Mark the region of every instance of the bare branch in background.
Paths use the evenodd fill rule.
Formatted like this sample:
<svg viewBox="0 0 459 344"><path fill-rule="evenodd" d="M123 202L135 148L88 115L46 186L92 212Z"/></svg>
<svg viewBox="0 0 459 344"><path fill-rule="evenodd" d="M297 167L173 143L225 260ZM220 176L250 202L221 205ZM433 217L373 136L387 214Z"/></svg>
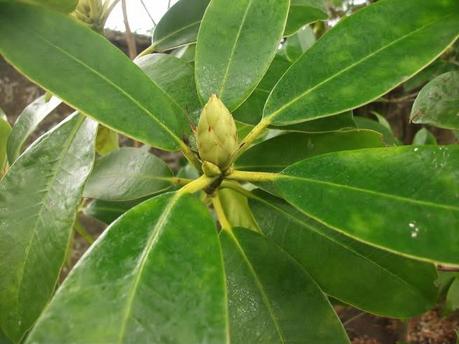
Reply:
<svg viewBox="0 0 459 344"><path fill-rule="evenodd" d="M171 0L168 0L168 10L171 6Z"/></svg>
<svg viewBox="0 0 459 344"><path fill-rule="evenodd" d="M126 0L122 0L122 9L124 22L126 33L126 40L128 47L129 56L132 60L136 57L137 53L137 51L135 39L131 31L128 20L127 11Z"/></svg>
<svg viewBox="0 0 459 344"><path fill-rule="evenodd" d="M146 12L148 16L152 22L155 27L156 27L157 24L156 23L154 19L150 13L148 9L143 0L140 0L140 1Z"/></svg>

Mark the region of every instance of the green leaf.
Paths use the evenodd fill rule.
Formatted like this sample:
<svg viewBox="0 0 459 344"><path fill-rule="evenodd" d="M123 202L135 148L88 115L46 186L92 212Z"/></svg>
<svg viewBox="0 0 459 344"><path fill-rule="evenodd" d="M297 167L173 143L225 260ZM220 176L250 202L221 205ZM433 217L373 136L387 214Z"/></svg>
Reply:
<svg viewBox="0 0 459 344"><path fill-rule="evenodd" d="M418 95L413 105L410 117L411 121L418 124L429 124L437 127L449 129L459 129L459 71L453 71L442 74L425 85Z"/></svg>
<svg viewBox="0 0 459 344"><path fill-rule="evenodd" d="M83 213L88 216L92 217L106 224L110 224L119 217L130 209L142 202L146 200L151 197L149 197L139 199L130 201L122 201L114 202L116 201L93 200L83 209Z"/></svg>
<svg viewBox="0 0 459 344"><path fill-rule="evenodd" d="M353 118L358 129L367 129L376 131L382 134L384 141L386 145L396 145L399 143L393 133L391 128L386 125L381 121L382 117L380 116L376 116L376 120L366 117L356 116ZM328 117L323 119L324 120L330 119ZM303 124L309 123L308 121ZM316 120L311 123L318 121Z"/></svg>
<svg viewBox="0 0 459 344"><path fill-rule="evenodd" d="M252 213L248 205L248 201L245 196L238 193L233 190L228 188L218 190L218 195L220 198L224 212L225 213L230 224L234 227L243 227L255 231L259 231L258 227L255 221Z"/></svg>
<svg viewBox="0 0 459 344"><path fill-rule="evenodd" d="M117 133L110 129L101 125L99 125L96 141L96 151L99 155L104 156L110 153L119 149L119 137Z"/></svg>
<svg viewBox="0 0 459 344"><path fill-rule="evenodd" d="M454 311L458 309L459 309L459 278L457 277L456 277L450 287L447 294L446 301L446 306L449 311Z"/></svg>
<svg viewBox="0 0 459 344"><path fill-rule="evenodd" d="M24 144L32 133L42 121L42 120L58 107L62 102L59 98L53 97L47 101L46 95L44 95L35 100L24 109L18 117L14 125L10 136L8 140L8 160L11 165L21 153Z"/></svg>
<svg viewBox="0 0 459 344"><path fill-rule="evenodd" d="M275 182L282 196L291 204L309 216L345 234L378 247L428 261L459 264L459 182L459 145L441 147L431 146L378 148L332 153L308 159L288 167Z"/></svg>
<svg viewBox="0 0 459 344"><path fill-rule="evenodd" d="M281 39L287 17L289 0L234 0L229 2L225 0L213 0L209 5L204 16L199 32L196 53L196 79L198 94L205 103L212 94L217 94L231 111L235 109L247 99L268 69L274 57Z"/></svg>
<svg viewBox="0 0 459 344"><path fill-rule="evenodd" d="M154 30L152 42L155 51L165 51L195 42L196 40L199 28L202 18L210 0L180 0L173 6L167 12L158 23Z"/></svg>
<svg viewBox="0 0 459 344"><path fill-rule="evenodd" d="M17 342L32 325L52 296L65 256L84 183L92 167L94 156L94 147L96 132L96 123L79 115L75 115L44 135L20 156L0 183L0 251L2 255L0 262L0 309L0 323L6 335Z"/></svg>
<svg viewBox="0 0 459 344"><path fill-rule="evenodd" d="M384 147L382 135L374 131L368 130L352 130L350 131L344 131L319 134L291 133L286 133L267 140L252 147L247 151L236 161L235 166L238 170L264 171L277 172L294 163L313 156L331 152L357 149L364 148Z"/></svg>
<svg viewBox="0 0 459 344"><path fill-rule="evenodd" d="M46 7L66 13L69 13L73 11L76 7L78 3L78 0L19 0L26 3L34 4Z"/></svg>
<svg viewBox="0 0 459 344"><path fill-rule="evenodd" d="M35 6L15 4L1 4L0 9L0 53L23 73L34 81L58 96L70 105L93 117L108 127L148 144L167 150L176 150L183 144L180 138L190 131L186 119L178 106L118 49L92 30L64 15Z"/></svg>
<svg viewBox="0 0 459 344"><path fill-rule="evenodd" d="M297 32L302 26L321 20L326 20L328 17L327 10L325 5L324 0L291 0L290 8L287 22L284 34L285 36L289 36Z"/></svg>
<svg viewBox="0 0 459 344"><path fill-rule="evenodd" d="M233 229L231 233L225 230L220 235L223 252L228 291L231 343L263 343L267 344L282 343L299 343L336 344L349 343L343 327L328 300L308 273L292 258L285 252L262 236L250 230L244 229Z"/></svg>
<svg viewBox="0 0 459 344"><path fill-rule="evenodd" d="M194 63L195 56L196 46L195 44L189 44L191 45L184 46L176 49L171 52L172 55L183 60L188 63Z"/></svg>
<svg viewBox="0 0 459 344"><path fill-rule="evenodd" d="M417 74L403 84L404 92L410 92L418 88L419 88L439 75L447 72L455 70L459 70L459 66L449 62L441 59L437 59L437 60Z"/></svg>
<svg viewBox="0 0 459 344"><path fill-rule="evenodd" d="M276 55L269 68L257 87L247 100L233 113L235 119L244 123L256 125L261 120L263 112L264 105L271 91L274 86L284 73L290 66L290 62L280 55Z"/></svg>
<svg viewBox="0 0 459 344"><path fill-rule="evenodd" d="M221 254L215 225L205 206L197 199L190 195L181 196L169 193L151 199L133 208L109 227L69 275L33 329L26 343L199 343L227 343L227 322L224 277Z"/></svg>
<svg viewBox="0 0 459 344"><path fill-rule="evenodd" d="M419 314L429 309L436 303L437 291L435 287L436 271L433 265L409 259L360 243L333 230L307 217L279 199L259 191L248 201L263 234L283 248L302 265L326 293L342 301L371 313L385 316L406 318Z"/></svg>
<svg viewBox="0 0 459 344"><path fill-rule="evenodd" d="M286 58L290 63L294 62L315 43L316 39L314 33L310 27L306 27L295 34L287 38L281 49L278 53Z"/></svg>
<svg viewBox="0 0 459 344"><path fill-rule="evenodd" d="M437 141L434 135L428 130L425 128L421 128L416 134L413 139L413 145L437 145Z"/></svg>
<svg viewBox="0 0 459 344"><path fill-rule="evenodd" d="M11 131L11 127L2 109L0 109L0 179L1 179L3 175L3 171L6 166L7 162L7 144Z"/></svg>
<svg viewBox="0 0 459 344"><path fill-rule="evenodd" d="M445 50L458 37L459 17L459 3L455 0L432 1L428 0L381 0L356 12L351 16L341 21L318 41L292 66L275 87L266 104L263 117L275 125L286 125L328 116L357 107L378 98L429 64Z"/></svg>
<svg viewBox="0 0 459 344"><path fill-rule="evenodd" d="M94 168L89 177L83 193L84 197L113 201L124 201L133 200L159 192L168 189L171 185L172 172L164 162L144 149L124 147L96 161Z"/></svg>
<svg viewBox="0 0 459 344"><path fill-rule="evenodd" d="M270 126L270 127L284 130L300 132L309 133L322 133L338 131L339 130L356 128L356 124L354 120L353 111L346 111L346 112L336 115L329 117L316 119L311 121L290 125L284 126ZM362 128L365 129L369 129L376 130L371 128Z"/></svg>
<svg viewBox="0 0 459 344"><path fill-rule="evenodd" d="M194 77L194 71L191 65L176 57L168 54L155 54L142 57L136 60L137 65L166 93L170 96L181 109L181 111L189 116L188 120L197 124L201 107L199 99L197 95Z"/></svg>

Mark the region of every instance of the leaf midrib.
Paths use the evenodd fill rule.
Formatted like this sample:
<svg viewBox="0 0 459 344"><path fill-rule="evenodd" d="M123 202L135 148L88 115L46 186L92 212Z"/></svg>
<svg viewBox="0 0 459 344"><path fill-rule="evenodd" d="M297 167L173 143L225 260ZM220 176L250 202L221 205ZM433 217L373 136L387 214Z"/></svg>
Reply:
<svg viewBox="0 0 459 344"><path fill-rule="evenodd" d="M175 194L169 200L162 213L155 225L144 249L133 272L135 276L134 280L128 292L125 314L122 318L120 331L117 343L122 344L125 336L128 320L133 308L133 304L140 281L143 274L144 268L150 253L152 252L154 247L157 243L162 233L173 208L177 203L181 196L179 194Z"/></svg>
<svg viewBox="0 0 459 344"><path fill-rule="evenodd" d="M403 35L390 43L385 45L355 62L351 64L347 67L342 69L338 72L329 77L310 88L286 103L276 110L267 115L262 117L269 118L271 121L281 112L295 103L308 94L317 89L323 85L336 78L376 55L383 51L413 35L437 23L441 20L443 21L447 18L452 16L454 14L449 14L436 19L429 23L424 25L417 29L412 31L407 34ZM276 87L272 90L270 95L271 95Z"/></svg>
<svg viewBox="0 0 459 344"><path fill-rule="evenodd" d="M66 50L58 46L44 37L37 33L33 33L29 31L29 34L36 37L59 52L66 56L92 73L104 81L113 88L130 101L150 118L165 132L170 135L171 138L178 143L179 147L183 144L180 138L174 133L166 126L151 112L132 96L111 80L78 58L74 56ZM164 93L163 89L158 87L159 90ZM163 94L167 97L170 98L167 94ZM74 107L79 108L78 105ZM149 81L154 84L150 79ZM132 135L128 134L130 136Z"/></svg>
<svg viewBox="0 0 459 344"><path fill-rule="evenodd" d="M308 178L306 177L294 176L286 174L279 174L279 180L284 179L290 179L302 181L307 183L323 185L329 186L334 188L350 190L368 194L385 198L389 198L408 203L436 208L437 208L455 211L459 211L459 207L442 204L438 204L423 200L408 198L403 196L391 194L363 188L326 181Z"/></svg>
<svg viewBox="0 0 459 344"><path fill-rule="evenodd" d="M228 61L222 80L218 95L222 98L223 98L223 93L228 76L229 71L231 66L233 62L233 59L239 39L246 21L248 13L254 1L250 0L246 8L239 27L238 30L235 40L231 49Z"/></svg>
<svg viewBox="0 0 459 344"><path fill-rule="evenodd" d="M36 219L32 229L32 234L26 248L24 260L24 263L20 271L20 277L18 281L18 285L19 289L17 295L18 306L19 308L22 291L24 289L22 288L24 276L25 269L28 259L33 241L36 236L36 232L39 222L44 223L42 216L42 213L45 207L45 201L49 196L50 191L56 179L64 160L63 157L68 151L73 142L73 141L85 119L84 117L80 115L81 117L73 129L65 142L64 147L61 152L58 156L58 162L56 165L52 175L44 190L42 192L44 195L42 199L38 204L40 208L36 216L35 215Z"/></svg>
<svg viewBox="0 0 459 344"><path fill-rule="evenodd" d="M286 343L281 329L278 323L270 302L262 283L261 283L255 270L249 259L245 253L244 249L241 246L238 240L232 231L233 230L229 230L228 233L230 237L234 242L241 255L253 277L256 285L259 291L270 316L277 333L282 344Z"/></svg>

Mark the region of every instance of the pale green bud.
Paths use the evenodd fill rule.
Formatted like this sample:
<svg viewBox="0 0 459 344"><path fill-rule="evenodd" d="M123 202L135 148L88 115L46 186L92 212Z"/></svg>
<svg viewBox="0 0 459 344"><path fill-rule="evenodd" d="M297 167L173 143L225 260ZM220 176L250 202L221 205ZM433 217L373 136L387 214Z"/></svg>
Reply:
<svg viewBox="0 0 459 344"><path fill-rule="evenodd" d="M202 111L197 129L197 143L200 156L203 161L211 162L216 165L224 172L231 166L233 156L238 147L237 130L234 120L230 112L216 95L212 95Z"/></svg>
<svg viewBox="0 0 459 344"><path fill-rule="evenodd" d="M219 167L211 162L205 161L202 163L202 169L205 175L211 177L216 177L222 174L222 173Z"/></svg>

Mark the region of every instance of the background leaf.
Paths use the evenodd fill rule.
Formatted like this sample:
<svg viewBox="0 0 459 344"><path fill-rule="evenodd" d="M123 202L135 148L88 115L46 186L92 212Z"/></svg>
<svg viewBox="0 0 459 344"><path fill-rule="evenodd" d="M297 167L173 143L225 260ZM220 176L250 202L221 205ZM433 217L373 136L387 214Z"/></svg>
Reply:
<svg viewBox="0 0 459 344"><path fill-rule="evenodd" d="M409 256L429 261L459 264L459 197L459 146L452 145L444 147L431 146L378 148L332 153L308 159L288 167L275 183L283 197L291 204L306 214L335 229L361 241Z"/></svg>
<svg viewBox="0 0 459 344"><path fill-rule="evenodd" d="M291 0L287 23L284 34L286 36L290 36L296 32L302 27L307 24L312 23L319 20L326 20L328 17L327 10L325 5L324 0Z"/></svg>
<svg viewBox="0 0 459 344"><path fill-rule="evenodd" d="M330 303L320 289L303 268L281 249L253 231L245 229L233 229L231 234L225 230L220 235L223 252L227 282L229 307L231 342L236 344L243 343L312 343L335 344L349 343L344 330Z"/></svg>
<svg viewBox="0 0 459 344"><path fill-rule="evenodd" d="M0 51L9 62L34 81L58 96L73 107L95 118L106 126L150 145L167 150L176 150L182 145L181 138L190 130L185 116L174 102L119 50L102 37L87 27L64 15L35 6L16 4L3 4L0 8Z"/></svg>
<svg viewBox="0 0 459 344"><path fill-rule="evenodd" d="M139 199L130 201L110 201L98 200L96 199L92 201L84 208L83 213L87 216L93 217L101 222L106 224L110 224L119 217L130 209L144 201L148 199L149 197Z"/></svg>
<svg viewBox="0 0 459 344"><path fill-rule="evenodd" d="M0 251L2 255L0 262L0 272L2 276L0 280L0 323L5 334L17 343L25 331L29 329L51 297L53 292L63 263L84 183L92 167L94 156L94 147L96 132L96 123L79 115L74 115L34 143L15 163L0 183Z"/></svg>
<svg viewBox="0 0 459 344"><path fill-rule="evenodd" d="M96 141L96 151L99 155L103 156L108 154L119 149L119 137L117 133L110 129L101 125L98 127L98 131Z"/></svg>
<svg viewBox="0 0 459 344"><path fill-rule="evenodd" d="M133 200L168 189L171 185L172 172L164 162L144 149L124 147L108 155L97 160L93 170L90 175L86 184L83 195L85 197L111 201L126 201Z"/></svg>
<svg viewBox="0 0 459 344"><path fill-rule="evenodd" d="M421 128L416 134L413 139L413 145L427 145L425 144L432 145L436 145L437 143L436 138L430 131L425 128Z"/></svg>
<svg viewBox="0 0 459 344"><path fill-rule="evenodd" d="M451 71L443 74L437 77L424 86L418 95L413 105L410 117L411 122L421 124L429 124L437 127L451 129L459 129L459 71Z"/></svg>
<svg viewBox="0 0 459 344"><path fill-rule="evenodd" d="M262 142L252 147L241 156L235 163L235 168L242 170L277 172L294 163L316 155L337 151L352 150L362 148L372 148L384 146L383 142L382 135L374 131L368 130L353 130L319 134L291 133L285 133Z"/></svg>
<svg viewBox="0 0 459 344"><path fill-rule="evenodd" d="M222 260L215 226L205 206L197 199L189 195L180 197L173 194L165 194L149 200L135 207L110 226L87 253L67 278L29 336L27 343L47 342L98 343L125 343L129 342L156 343L226 343L226 331L227 321Z"/></svg>
<svg viewBox="0 0 459 344"><path fill-rule="evenodd" d="M437 1L423 0L382 0L360 10L339 23L319 40L292 66L275 87L266 104L263 117L270 119L273 124L285 125L331 115L351 109L374 100L404 81L434 60L456 39L459 33L459 3L454 0Z"/></svg>
<svg viewBox="0 0 459 344"><path fill-rule="evenodd" d="M208 6L199 31L196 54L196 79L198 94L205 103L212 94L217 94L231 111L235 109L251 94L266 72L275 54L281 39L287 17L289 0L234 0L230 2L223 0L213 0Z"/></svg>
<svg viewBox="0 0 459 344"><path fill-rule="evenodd" d="M0 181L2 177L4 169L6 168L7 160L7 144L9 136L11 131L11 127L2 109L0 109Z"/></svg>
<svg viewBox="0 0 459 344"><path fill-rule="evenodd" d="M434 284L436 277L436 270L434 265L413 260L363 244L341 234L307 217L280 199L263 192L256 191L249 203L262 233L279 245L298 261L324 291L335 298L371 313L385 316L406 318L422 313L434 305L437 300L437 290Z"/></svg>
<svg viewBox="0 0 459 344"><path fill-rule="evenodd" d="M18 117L14 125L10 136L8 140L8 158L10 165L15 161L22 151L22 147L32 133L42 121L42 120L58 107L62 102L59 98L53 97L47 101L45 94L34 101L25 108Z"/></svg>
<svg viewBox="0 0 459 344"><path fill-rule="evenodd" d="M208 5L210 0L180 0L173 6L167 12L158 23L153 32L152 43L155 51L164 51L195 42L196 40L201 20Z"/></svg>

